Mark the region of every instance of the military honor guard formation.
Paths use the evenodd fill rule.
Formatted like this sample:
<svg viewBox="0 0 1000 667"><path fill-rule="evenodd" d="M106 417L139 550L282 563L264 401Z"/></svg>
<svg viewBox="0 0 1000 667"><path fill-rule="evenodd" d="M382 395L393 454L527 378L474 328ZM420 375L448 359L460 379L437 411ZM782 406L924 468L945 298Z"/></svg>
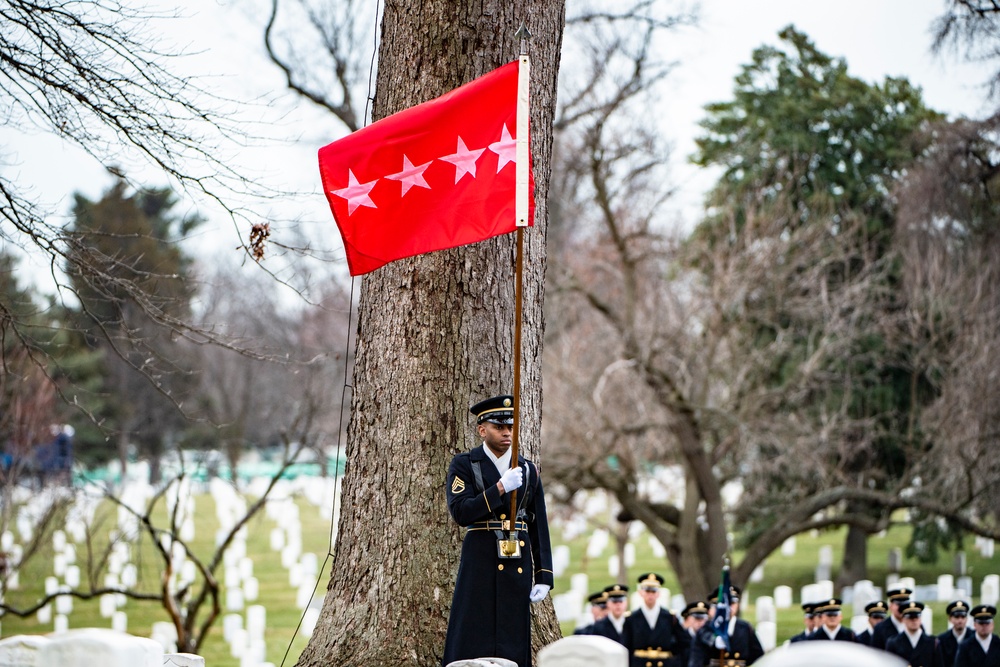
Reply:
<svg viewBox="0 0 1000 667"><path fill-rule="evenodd" d="M444 666L490 658L507 660L521 667L531 667L531 604L544 600L555 583L542 480L534 463L518 455L514 461L514 397L502 394L479 402L470 408L481 445L455 456L449 466L446 491L450 515L465 531L442 662ZM723 569L722 583L702 600L689 601L677 615L659 603L664 577L652 571L640 575L636 583L640 605L629 611L629 585L616 582L588 596L591 623L579 624L573 635L603 637L626 648L630 667L744 667L760 660L766 653L752 624L740 617L741 589L729 583L728 566ZM899 585L889 590L886 599L865 604L868 626L860 634L843 625L842 600L837 598L802 603L804 629L787 642L837 641L863 645L898 656L910 667L1000 667L1000 640L993 634L996 606L956 600L946 606L950 628L935 637L923 628L924 602L914 598L914 589Z"/></svg>

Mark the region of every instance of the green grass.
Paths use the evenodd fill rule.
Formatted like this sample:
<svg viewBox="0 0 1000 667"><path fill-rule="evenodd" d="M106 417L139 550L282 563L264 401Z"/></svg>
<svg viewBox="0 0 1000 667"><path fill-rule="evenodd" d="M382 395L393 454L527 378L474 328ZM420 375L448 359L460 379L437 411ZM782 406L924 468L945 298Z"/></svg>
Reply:
<svg viewBox="0 0 1000 667"><path fill-rule="evenodd" d="M294 635L302 613L296 605L296 590L289 585L288 571L281 566L280 553L270 550L270 532L277 524L261 510L248 526L247 553L254 561L254 575L259 581L259 599L245 604L263 604L267 610L266 633L267 660L279 666L288 649L287 665L293 665L308 641L301 633ZM316 595L320 601L325 593L329 567L325 560L330 529L329 523L320 517L319 508L297 499L302 526L303 551L315 553L319 559L320 581ZM43 594L45 577L52 575L52 557L50 553L39 553L25 564L20 573L20 590L6 591L5 600L9 605L23 609L33 604ZM197 556L207 562L214 551L215 532L218 528L214 502L208 494L196 496L195 514L195 537L190 546ZM155 592L159 589L162 561L149 539L144 537L141 548L134 549L132 559L139 569L137 589L144 592ZM128 600L123 609L128 615L128 633L139 636L149 636L154 622L168 620L168 616L158 602ZM202 645L200 653L212 667L238 667L239 659L232 657L223 636L224 594L221 601L223 610ZM68 627L111 627L111 620L100 617L99 599L89 601L74 600ZM0 636L7 637L19 634L46 634L53 630L52 622L41 626L34 614L24 619L8 613L0 624ZM106 544L108 532L116 523L116 509L104 503L95 520L95 546ZM77 544L77 565L84 569L85 545ZM221 565L216 575L224 584L224 569ZM98 586L103 586L103 572L96 580Z"/></svg>

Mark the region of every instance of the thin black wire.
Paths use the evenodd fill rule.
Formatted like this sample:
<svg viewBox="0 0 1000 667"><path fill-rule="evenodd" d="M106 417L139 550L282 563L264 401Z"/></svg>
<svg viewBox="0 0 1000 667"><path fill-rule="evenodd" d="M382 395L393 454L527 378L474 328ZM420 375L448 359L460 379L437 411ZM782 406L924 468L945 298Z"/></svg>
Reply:
<svg viewBox="0 0 1000 667"><path fill-rule="evenodd" d="M356 278L352 276L351 281L347 338L344 357L345 362L343 388L339 411L336 441L335 471L334 476L336 481L341 457L341 436L343 432L344 406L348 391L354 388L349 382L349 365L347 361L350 357L352 327L354 318L354 301ZM300 630L306 614L311 605L328 564L333 556L333 542L337 516L336 512L337 502L336 482L335 481L331 510L331 520L327 552L322 565L317 572L317 578L308 601L289 642L279 667L284 667L293 643ZM368 90L363 121L364 125L368 125L373 99L372 91L375 63L378 46L378 29L382 0L376 0L376 9L373 36L373 48L368 80Z"/></svg>

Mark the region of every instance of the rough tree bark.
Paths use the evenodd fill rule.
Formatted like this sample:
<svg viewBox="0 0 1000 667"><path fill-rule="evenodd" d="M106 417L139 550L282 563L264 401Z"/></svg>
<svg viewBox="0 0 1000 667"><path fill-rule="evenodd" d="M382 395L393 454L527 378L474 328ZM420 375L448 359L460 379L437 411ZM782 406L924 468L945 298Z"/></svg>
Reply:
<svg viewBox="0 0 1000 667"><path fill-rule="evenodd" d="M487 241L393 263L366 276L362 284L354 384L340 522L331 576L317 627L298 665L409 665L425 667L440 663L462 536L446 509L444 482L451 456L474 445L468 406L476 400L513 389L514 234ZM516 30L523 21L532 34L532 140L537 206L534 228L525 232L525 282L520 444L523 453L544 465L539 439L541 404L542 289L545 269L546 204L558 65L564 19L564 2L477 0L388 0L384 8L374 117L380 118L441 94L516 58L519 51ZM533 633L536 648L560 637L551 602L536 606Z"/></svg>

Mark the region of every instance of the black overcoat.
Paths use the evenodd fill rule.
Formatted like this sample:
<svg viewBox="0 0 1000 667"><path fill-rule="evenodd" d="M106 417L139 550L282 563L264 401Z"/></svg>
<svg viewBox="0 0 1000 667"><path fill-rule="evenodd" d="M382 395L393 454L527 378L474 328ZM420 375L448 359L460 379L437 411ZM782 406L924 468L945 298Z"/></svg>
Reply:
<svg viewBox="0 0 1000 667"><path fill-rule="evenodd" d="M980 643L975 637L975 632L971 632L971 637L967 636L958 646L954 666L959 667L1000 667L1000 638L995 633L992 637L988 653L984 652Z"/></svg>
<svg viewBox="0 0 1000 667"><path fill-rule="evenodd" d="M908 662L910 667L944 667L944 661L939 640L935 636L922 633L915 647L912 645L907 633L903 632L888 640L885 650L898 655Z"/></svg>
<svg viewBox="0 0 1000 667"><path fill-rule="evenodd" d="M531 667L531 658L529 593L534 583L553 585L552 559L543 487L535 465L521 456L518 461L524 472L524 485L517 490L518 514L528 527L517 534L522 543L520 559L501 558L498 551L498 535L481 522L507 520L510 509L510 494L501 495L496 485L501 477L493 462L480 446L452 458L448 473L446 490L449 510L453 519L466 530L451 608L442 665L461 659L497 657L513 660L521 667ZM475 473L476 463L480 471L483 487L478 486ZM509 534L501 533L505 540Z"/></svg>
<svg viewBox="0 0 1000 667"><path fill-rule="evenodd" d="M655 625L651 628L642 610L634 611L627 617L623 630L624 642L630 653L630 667L664 667L677 656L686 655L690 636L671 612L660 607ZM671 652L671 658L653 658L641 655L637 656L636 651L644 652L653 651ZM675 661L669 664L679 664Z"/></svg>

